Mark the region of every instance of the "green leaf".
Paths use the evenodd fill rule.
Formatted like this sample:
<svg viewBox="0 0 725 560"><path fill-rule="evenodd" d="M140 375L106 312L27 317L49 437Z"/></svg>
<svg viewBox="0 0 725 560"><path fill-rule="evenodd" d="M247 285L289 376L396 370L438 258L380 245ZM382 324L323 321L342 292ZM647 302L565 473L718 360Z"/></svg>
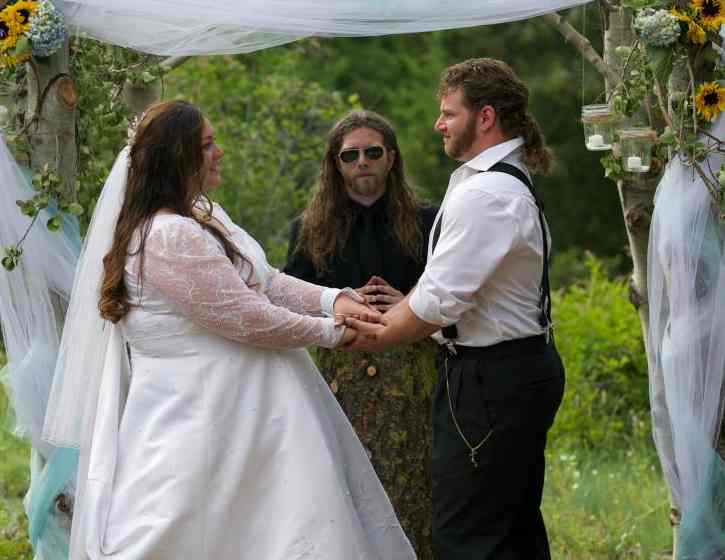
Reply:
<svg viewBox="0 0 725 560"><path fill-rule="evenodd" d="M148 84L152 83L157 79L154 75L147 71L145 71L140 74L140 78L141 80L144 84Z"/></svg>
<svg viewBox="0 0 725 560"><path fill-rule="evenodd" d="M670 127L668 125L658 139L658 144L670 146L675 144L677 140L676 136Z"/></svg>
<svg viewBox="0 0 725 560"><path fill-rule="evenodd" d="M10 51L13 56L18 56L23 54L27 52L31 49L30 43L26 36L21 35L18 39L14 47Z"/></svg>
<svg viewBox="0 0 725 560"><path fill-rule="evenodd" d="M19 258L22 254L23 252L22 248L15 245L10 245L12 246L7 246L5 249L6 254L11 257L15 258Z"/></svg>
<svg viewBox="0 0 725 560"><path fill-rule="evenodd" d="M673 50L669 48L661 48L648 46L646 50L649 59L649 63L656 78L663 82L667 80L673 69Z"/></svg>
<svg viewBox="0 0 725 560"><path fill-rule="evenodd" d="M49 230L55 232L60 230L61 226L61 222L59 218L60 217L54 216L47 221L46 225Z"/></svg>
<svg viewBox="0 0 725 560"><path fill-rule="evenodd" d="M84 213L84 209L83 206L76 202L72 203L68 205L68 209L67 211L71 214L76 216L80 216Z"/></svg>
<svg viewBox="0 0 725 560"><path fill-rule="evenodd" d="M33 217L37 214L37 209L35 205L31 202L27 201L21 208L21 212L22 214L32 218Z"/></svg>
<svg viewBox="0 0 725 560"><path fill-rule="evenodd" d="M9 271L11 271L15 269L17 263L15 259L11 257L7 256L2 259L2 266Z"/></svg>

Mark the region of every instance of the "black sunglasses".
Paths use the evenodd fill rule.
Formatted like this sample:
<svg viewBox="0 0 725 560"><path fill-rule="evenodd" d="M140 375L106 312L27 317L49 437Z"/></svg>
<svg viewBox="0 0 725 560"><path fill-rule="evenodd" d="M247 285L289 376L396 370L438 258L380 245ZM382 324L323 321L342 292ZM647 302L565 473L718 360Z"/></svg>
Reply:
<svg viewBox="0 0 725 560"><path fill-rule="evenodd" d="M341 151L338 157L345 163L353 163L358 159L361 148L351 148ZM370 146L362 149L366 158L370 160L376 160L381 158L386 150L381 146Z"/></svg>

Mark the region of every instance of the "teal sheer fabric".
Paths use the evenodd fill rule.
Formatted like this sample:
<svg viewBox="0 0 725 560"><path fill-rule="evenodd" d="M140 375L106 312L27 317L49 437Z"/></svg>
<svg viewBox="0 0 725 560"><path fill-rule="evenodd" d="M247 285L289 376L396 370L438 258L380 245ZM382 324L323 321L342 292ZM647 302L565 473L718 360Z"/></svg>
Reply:
<svg viewBox="0 0 725 560"><path fill-rule="evenodd" d="M46 560L65 560L68 556L70 526L67 522L67 516L55 506L56 498L63 492L72 495L68 487L72 485L78 462L78 450L56 447L40 472L33 473L31 486L25 500L25 505L29 523L28 527L29 537L37 557Z"/></svg>
<svg viewBox="0 0 725 560"><path fill-rule="evenodd" d="M683 513L680 528L680 535L678 545L678 557L682 560L714 560L722 558L725 550L725 465L722 459L713 449L708 446L706 453L709 458L698 494Z"/></svg>
<svg viewBox="0 0 725 560"><path fill-rule="evenodd" d="M63 309L67 303L81 246L81 240L78 222L74 217L62 215L62 231L55 233L48 231L43 224L57 210L52 206L42 212L37 223L30 231L23 246L24 252L17 268L10 273L0 269L0 321L8 362L0 373L0 377L8 394L12 411L14 434L29 439L33 448L31 466L31 484L25 500L30 536L36 560L63 560L67 559L70 528L70 516L56 508L56 498L62 491L72 496L78 457L77 450L57 448L42 439L42 429L56 362L60 337L60 326L57 322L56 312ZM35 193L30 184L31 171L18 166L0 134L0 175L3 187L0 191L0 246L18 243L31 221L18 212L14 201L30 199Z"/></svg>
<svg viewBox="0 0 725 560"><path fill-rule="evenodd" d="M717 207L699 175L676 156L669 164L657 190L649 243L648 267L649 321L648 344L653 432L663 470L671 493L673 504L681 513L678 543L678 558L682 560L715 560L725 557L725 464L717 451L721 431L723 396L725 388L725 227ZM715 150L703 164L704 169L718 170L725 160L723 155ZM725 115L720 115L709 132L716 138L725 138Z"/></svg>

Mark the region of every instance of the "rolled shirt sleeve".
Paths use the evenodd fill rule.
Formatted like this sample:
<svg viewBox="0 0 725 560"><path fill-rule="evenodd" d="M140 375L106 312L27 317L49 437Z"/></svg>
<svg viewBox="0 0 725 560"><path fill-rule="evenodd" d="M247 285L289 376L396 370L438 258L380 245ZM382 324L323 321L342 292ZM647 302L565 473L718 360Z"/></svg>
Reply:
<svg viewBox="0 0 725 560"><path fill-rule="evenodd" d="M409 304L414 314L424 321L442 326L457 323L462 316L475 305L476 295L503 260L514 248L519 235L519 222L515 215L518 200L475 189L475 181L451 192L445 203L442 219L441 233L433 254L429 256L426 268L410 298Z"/></svg>

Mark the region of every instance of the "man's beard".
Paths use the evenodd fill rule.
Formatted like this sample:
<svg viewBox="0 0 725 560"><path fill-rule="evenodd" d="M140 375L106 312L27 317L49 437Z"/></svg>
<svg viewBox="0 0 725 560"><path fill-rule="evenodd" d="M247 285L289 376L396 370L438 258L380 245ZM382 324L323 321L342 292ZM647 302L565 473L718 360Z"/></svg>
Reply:
<svg viewBox="0 0 725 560"><path fill-rule="evenodd" d="M475 141L476 137L476 124L475 117L471 116L467 121L465 126L458 137L449 137L449 142L446 150L449 156L455 159L458 159L468 152Z"/></svg>
<svg viewBox="0 0 725 560"><path fill-rule="evenodd" d="M350 190L362 196L372 196L376 194L384 192L385 188L385 178L377 176L370 176L353 180L350 186Z"/></svg>

